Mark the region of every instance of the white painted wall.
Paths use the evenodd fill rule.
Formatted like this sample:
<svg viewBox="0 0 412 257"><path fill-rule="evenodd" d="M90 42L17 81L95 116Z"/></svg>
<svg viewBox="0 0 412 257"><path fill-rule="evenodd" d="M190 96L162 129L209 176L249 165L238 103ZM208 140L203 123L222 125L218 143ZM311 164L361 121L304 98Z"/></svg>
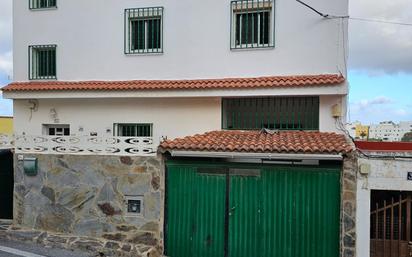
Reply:
<svg viewBox="0 0 412 257"><path fill-rule="evenodd" d="M234 77L250 77L270 75L292 75L303 74L346 73L345 54L343 44L347 43L347 24L339 19L324 19L292 0L275 0L275 49L230 51L230 0L209 0L205 1L187 0L170 1L162 0L59 0L57 10L45 10L29 11L28 0L13 1L14 53L14 81L26 81L28 77L28 46L40 44L57 44L57 76L59 80L111 80L156 79L209 78ZM164 54L125 56L124 51L124 9L128 8L164 6ZM348 15L348 0L307 0L307 2L323 12L338 15Z"/></svg>
<svg viewBox="0 0 412 257"><path fill-rule="evenodd" d="M370 164L371 172L369 177L358 175L357 192L357 213L356 224L357 243L356 256L361 257L370 257L370 202L371 190L384 190L407 191L412 191L412 181L407 181L407 171L412 172L412 159L398 160L359 159L359 164Z"/></svg>
<svg viewBox="0 0 412 257"><path fill-rule="evenodd" d="M221 129L221 98L169 98L165 99L157 98L146 99L140 98L131 98L127 99L38 99L38 110L30 114L30 105L27 100L14 100L15 134L42 135L42 124L53 124L54 120L50 115L50 109L56 109L60 124L70 124L72 135L87 135L91 132L97 132L99 136L110 136L111 134L106 133L106 129L112 129L114 123L154 123L154 139L157 140L164 135L170 138L181 137ZM331 105L342 100L342 96L320 96L320 131L338 131L334 126L334 120L331 115ZM78 131L79 127L85 128L83 133Z"/></svg>
<svg viewBox="0 0 412 257"><path fill-rule="evenodd" d="M113 129L113 123L153 123L155 143L158 143L161 137L175 138L220 129L221 119L221 100L216 98L201 99L197 99L97 99L89 100L85 99L79 100L40 100L38 103L38 110L33 112L31 117L28 101L24 100L14 100L15 133L19 135L23 133L27 135L42 135L42 124L53 124L54 120L50 115L50 109L54 108L56 110L60 124L70 124L72 135L90 135L90 132L97 132L99 136L112 136L112 133L107 133L105 129ZM84 127L84 132L79 132L79 127Z"/></svg>

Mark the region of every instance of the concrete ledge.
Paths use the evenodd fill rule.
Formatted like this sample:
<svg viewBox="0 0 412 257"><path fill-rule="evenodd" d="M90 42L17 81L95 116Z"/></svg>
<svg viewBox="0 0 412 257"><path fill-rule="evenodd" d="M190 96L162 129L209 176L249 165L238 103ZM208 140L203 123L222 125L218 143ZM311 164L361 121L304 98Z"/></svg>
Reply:
<svg viewBox="0 0 412 257"><path fill-rule="evenodd" d="M61 234L54 234L49 232L32 230L24 230L14 226L12 226L7 230L0 231L0 239L6 239L14 241L27 242L33 242L48 248L56 248L72 250L80 250L89 254L92 256L107 257L152 257L161 257L163 256L156 247L150 247L146 245L125 243L106 239L89 237L82 237L73 235Z"/></svg>

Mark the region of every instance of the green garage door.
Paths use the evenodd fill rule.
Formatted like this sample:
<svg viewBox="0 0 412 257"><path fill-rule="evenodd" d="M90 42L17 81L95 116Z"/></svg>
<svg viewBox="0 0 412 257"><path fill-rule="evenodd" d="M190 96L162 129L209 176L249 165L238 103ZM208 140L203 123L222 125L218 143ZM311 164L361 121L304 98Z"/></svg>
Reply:
<svg viewBox="0 0 412 257"><path fill-rule="evenodd" d="M240 166L204 165L197 164L169 162L167 175L166 224L166 255L173 257L209 257L254 257L339 257L340 194L340 168L267 166L256 167L244 165Z"/></svg>

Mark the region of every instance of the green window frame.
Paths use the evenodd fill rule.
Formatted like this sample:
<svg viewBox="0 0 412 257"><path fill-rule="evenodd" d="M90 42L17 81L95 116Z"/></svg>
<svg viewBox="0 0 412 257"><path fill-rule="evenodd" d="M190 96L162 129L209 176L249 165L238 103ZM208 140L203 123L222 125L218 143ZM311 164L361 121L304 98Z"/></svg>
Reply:
<svg viewBox="0 0 412 257"><path fill-rule="evenodd" d="M114 125L114 134L115 136L126 137L152 137L153 135L153 124L149 123L117 123L115 124Z"/></svg>
<svg viewBox="0 0 412 257"><path fill-rule="evenodd" d="M235 1L231 1L231 49L269 48L274 47L274 5L272 0L237 0Z"/></svg>
<svg viewBox="0 0 412 257"><path fill-rule="evenodd" d="M33 10L34 9L46 9L57 8L57 0L29 0L29 9Z"/></svg>
<svg viewBox="0 0 412 257"><path fill-rule="evenodd" d="M44 80L57 79L56 59L56 55L57 45L37 45L33 46L29 46L29 80Z"/></svg>
<svg viewBox="0 0 412 257"><path fill-rule="evenodd" d="M163 7L148 7L146 8L134 8L125 10L125 54L142 54L163 53Z"/></svg>
<svg viewBox="0 0 412 257"><path fill-rule="evenodd" d="M268 129L283 130L319 130L319 96L312 97L283 97L239 98L222 98L222 129L233 130L259 130L264 128Z"/></svg>

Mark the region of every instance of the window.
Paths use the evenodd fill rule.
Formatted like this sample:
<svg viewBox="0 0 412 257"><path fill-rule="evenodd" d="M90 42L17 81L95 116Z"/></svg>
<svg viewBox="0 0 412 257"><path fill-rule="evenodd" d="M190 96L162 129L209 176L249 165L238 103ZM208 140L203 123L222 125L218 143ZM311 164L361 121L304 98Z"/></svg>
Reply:
<svg viewBox="0 0 412 257"><path fill-rule="evenodd" d="M125 9L125 54L163 53L163 25L162 21L163 13L163 7L153 7L149 8L145 8Z"/></svg>
<svg viewBox="0 0 412 257"><path fill-rule="evenodd" d="M119 136L128 137L152 137L153 135L153 125L151 124L125 124L117 123L119 124L115 124L115 135Z"/></svg>
<svg viewBox="0 0 412 257"><path fill-rule="evenodd" d="M126 213L129 215L141 215L143 212L143 197L141 196L127 196L126 199Z"/></svg>
<svg viewBox="0 0 412 257"><path fill-rule="evenodd" d="M56 51L57 45L39 45L37 46L29 46L29 80L52 79L56 79Z"/></svg>
<svg viewBox="0 0 412 257"><path fill-rule="evenodd" d="M29 0L29 8L32 9L39 9L52 8L56 8L57 6L57 0Z"/></svg>
<svg viewBox="0 0 412 257"><path fill-rule="evenodd" d="M272 1L266 0L240 0L238 1L232 1L231 4L232 17L231 36L232 40L231 45L231 49L256 48L265 48L274 46L273 38L274 24Z"/></svg>
<svg viewBox="0 0 412 257"><path fill-rule="evenodd" d="M43 134L50 136L70 136L70 125L65 124L61 124L55 125L57 124L47 124L43 125Z"/></svg>
<svg viewBox="0 0 412 257"><path fill-rule="evenodd" d="M266 97L264 98L224 98L222 101L222 129L229 129L259 130L263 128L285 130L319 130L319 97Z"/></svg>

